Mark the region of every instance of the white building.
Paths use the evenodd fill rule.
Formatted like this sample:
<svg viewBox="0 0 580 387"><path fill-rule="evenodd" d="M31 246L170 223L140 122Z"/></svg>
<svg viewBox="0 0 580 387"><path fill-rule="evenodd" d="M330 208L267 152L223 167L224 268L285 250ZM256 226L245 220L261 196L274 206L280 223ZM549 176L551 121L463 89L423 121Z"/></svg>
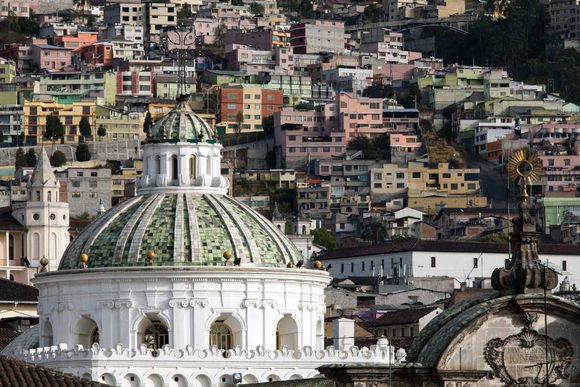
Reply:
<svg viewBox="0 0 580 387"><path fill-rule="evenodd" d="M144 165L138 195L99 217L70 244L57 271L42 272L33 280L39 289L39 347L24 353L27 360L114 386L234 386L233 373L240 373L244 383L306 378L317 375L316 366L337 362L388 363L396 358L393 347L383 345L351 352L346 344L336 349L323 349L324 291L331 279L326 271L294 267L302 258L294 245L270 222L248 207L227 196L228 180L220 175L221 147L208 124L194 114L183 98L169 114L158 121L144 147ZM14 350L28 348L25 338L11 345Z"/></svg>
<svg viewBox="0 0 580 387"><path fill-rule="evenodd" d="M381 273L385 276L393 276L397 270L402 276L415 277L440 277L444 276L456 279L455 284L456 288L460 287L461 282L467 282L467 286L472 286L475 278L487 278L494 268L503 267L509 257L508 244L449 241L436 241L418 240L404 243L392 243L380 245L341 249L328 252L319 258L327 267L331 264L330 274L335 278L340 278L360 276L370 276L374 273ZM560 244L539 244L538 249L540 259L561 273L561 280L567 275L571 283L580 284L580 251L577 246Z"/></svg>

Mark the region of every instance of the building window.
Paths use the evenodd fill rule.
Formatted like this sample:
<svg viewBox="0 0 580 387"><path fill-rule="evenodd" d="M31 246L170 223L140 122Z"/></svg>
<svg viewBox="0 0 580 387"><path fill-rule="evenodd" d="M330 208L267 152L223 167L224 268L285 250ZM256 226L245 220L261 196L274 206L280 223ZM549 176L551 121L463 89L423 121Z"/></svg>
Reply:
<svg viewBox="0 0 580 387"><path fill-rule="evenodd" d="M365 263L363 260L361 263L361 271L364 272L365 270Z"/></svg>
<svg viewBox="0 0 580 387"><path fill-rule="evenodd" d="M354 271L354 263L351 263L351 273L355 272Z"/></svg>
<svg viewBox="0 0 580 387"><path fill-rule="evenodd" d="M568 261L564 260L562 262L562 271L567 271L567 262Z"/></svg>
<svg viewBox="0 0 580 387"><path fill-rule="evenodd" d="M169 337L167 328L159 321L155 321L150 324L144 331L142 337L142 344L145 344L148 349L156 350L160 349L165 345L169 345Z"/></svg>
<svg viewBox="0 0 580 387"><path fill-rule="evenodd" d="M478 258L473 258L473 268L476 269L478 268Z"/></svg>
<svg viewBox="0 0 580 387"><path fill-rule="evenodd" d="M98 327L94 326L96 327L92 330L90 338L90 343L91 347L93 344L99 344L99 332Z"/></svg>
<svg viewBox="0 0 580 387"><path fill-rule="evenodd" d="M397 335L397 330L396 328L392 328L392 337L396 337Z"/></svg>
<svg viewBox="0 0 580 387"><path fill-rule="evenodd" d="M232 348L232 336L230 328L222 321L217 321L212 323L210 329L210 346L215 346L219 349L223 350L227 350Z"/></svg>
<svg viewBox="0 0 580 387"><path fill-rule="evenodd" d="M341 274L345 273L344 272L344 263L341 263Z"/></svg>
<svg viewBox="0 0 580 387"><path fill-rule="evenodd" d="M431 257L431 267L434 268L436 267L436 257Z"/></svg>

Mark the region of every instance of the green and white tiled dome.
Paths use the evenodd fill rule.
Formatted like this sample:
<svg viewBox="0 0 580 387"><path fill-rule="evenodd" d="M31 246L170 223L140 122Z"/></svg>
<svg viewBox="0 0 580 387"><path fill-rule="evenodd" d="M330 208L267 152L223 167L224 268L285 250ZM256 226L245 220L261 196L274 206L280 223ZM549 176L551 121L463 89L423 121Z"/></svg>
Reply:
<svg viewBox="0 0 580 387"><path fill-rule="evenodd" d="M242 266L285 267L288 262L298 262L301 258L300 252L272 223L247 206L225 195L185 193L161 193L132 198L98 218L70 244L61 261L59 270L78 269L80 264L79 258L82 253L89 254L88 268L146 266L146 254L152 250L156 253L153 266L224 266L224 252L230 250L233 254L232 261L238 259Z"/></svg>
<svg viewBox="0 0 580 387"><path fill-rule="evenodd" d="M169 113L158 120L155 124L151 131L150 141L157 142L186 142L209 141L214 141L215 137L212 129L206 121L193 112L188 103L186 97L178 100L177 104Z"/></svg>

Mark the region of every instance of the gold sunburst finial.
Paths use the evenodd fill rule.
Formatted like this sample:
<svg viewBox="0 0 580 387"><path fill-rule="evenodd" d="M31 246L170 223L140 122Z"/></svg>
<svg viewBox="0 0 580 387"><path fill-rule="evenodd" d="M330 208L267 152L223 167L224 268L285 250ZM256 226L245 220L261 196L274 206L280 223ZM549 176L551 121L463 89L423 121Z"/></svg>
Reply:
<svg viewBox="0 0 580 387"><path fill-rule="evenodd" d="M541 165L537 155L525 150L519 150L510 157L508 162L507 169L510 178L517 183L522 186L522 197L526 198L528 197L526 185L538 180L539 180L541 172Z"/></svg>

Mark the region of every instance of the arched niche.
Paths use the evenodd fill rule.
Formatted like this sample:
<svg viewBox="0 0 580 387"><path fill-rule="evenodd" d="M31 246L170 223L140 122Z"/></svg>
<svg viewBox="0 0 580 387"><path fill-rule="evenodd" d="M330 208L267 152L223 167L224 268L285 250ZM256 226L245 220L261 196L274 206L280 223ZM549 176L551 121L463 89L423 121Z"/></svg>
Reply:
<svg viewBox="0 0 580 387"><path fill-rule="evenodd" d="M286 347L289 349L294 350L299 348L299 338L298 325L294 319L291 315L284 315L279 321L276 328L276 337L277 349L282 349L280 348Z"/></svg>
<svg viewBox="0 0 580 387"><path fill-rule="evenodd" d="M79 319L75 325L74 329L75 339L76 343L81 345L85 348L90 348L94 344L99 342L99 331L97 323L89 317L84 316Z"/></svg>

